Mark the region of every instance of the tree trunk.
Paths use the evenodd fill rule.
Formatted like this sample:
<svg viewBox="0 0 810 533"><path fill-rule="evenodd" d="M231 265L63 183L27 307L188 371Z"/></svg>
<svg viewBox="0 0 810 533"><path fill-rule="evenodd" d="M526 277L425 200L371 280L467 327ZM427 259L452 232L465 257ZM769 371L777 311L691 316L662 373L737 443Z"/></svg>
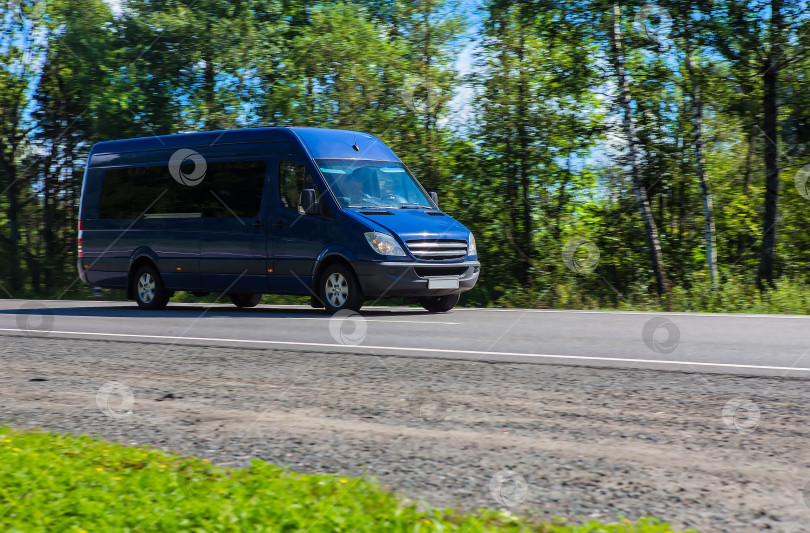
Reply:
<svg viewBox="0 0 810 533"><path fill-rule="evenodd" d="M213 63L212 36L212 26L209 19L206 26L207 35L209 36L209 41L203 44L204 48L203 57L204 66L203 75L203 96L205 104L206 114L204 122L207 130L214 130L219 129L219 122L215 107L217 106L215 90L216 92L215 68Z"/></svg>
<svg viewBox="0 0 810 533"><path fill-rule="evenodd" d="M19 215L20 211L19 198L18 175L16 164L13 162L2 165L7 179L6 193L8 200L8 209L6 214L8 219L9 229L8 252L10 284L12 292L16 292L22 289L24 284L22 277L20 258L20 243L21 237L19 223Z"/></svg>
<svg viewBox="0 0 810 533"><path fill-rule="evenodd" d="M761 291L774 286L774 269L778 216L779 176L777 116L778 112L777 97L777 89L780 67L781 48L780 44L782 23L781 16L781 0L772 0L771 5L772 12L770 26L771 46L763 66L763 131L765 138L764 156L766 187L762 242L759 268L757 276L757 286Z"/></svg>
<svg viewBox="0 0 810 533"><path fill-rule="evenodd" d="M692 110L692 119L695 153L695 163L702 190L706 247L706 258L712 290L716 287L718 277L717 266L715 225L713 215L713 201L706 169L703 144L702 103L695 67L694 57L691 49L686 50L686 60L690 78L690 87Z"/></svg>
<svg viewBox="0 0 810 533"><path fill-rule="evenodd" d="M633 187L645 230L651 265L655 278L658 295L664 295L668 290L668 285L664 271L660 242L649 199L643 183L640 161L637 148L639 143L636 132L631 103L629 87L625 74L625 62L620 24L620 6L614 2L613 7L613 19L611 45L612 59L619 90L619 103L623 113L623 129L628 141L628 151Z"/></svg>
<svg viewBox="0 0 810 533"><path fill-rule="evenodd" d="M8 205L6 216L8 221L9 233L8 239L4 239L7 246L8 256L4 258L8 265L8 272L12 292L19 291L24 285L21 268L20 253L21 236L19 222L21 206L19 201L18 170L16 163L16 154L19 137L14 137L18 124L16 122L9 127L9 133L4 134L3 143L7 142L8 149L0 148L0 174L5 176L5 184L0 185L0 198L4 193L7 197Z"/></svg>
<svg viewBox="0 0 810 533"><path fill-rule="evenodd" d="M746 164L743 185L743 192L746 197L748 197L752 176L753 156L756 145L756 135L758 127L755 119L752 119L752 121L748 137L748 144L746 156Z"/></svg>
<svg viewBox="0 0 810 533"><path fill-rule="evenodd" d="M433 28L431 24L432 10L431 2L420 3L422 19L424 26L424 36L421 60L422 64L421 81L426 92L424 106L424 138L426 151L425 170L425 180L428 190L439 191L438 174L435 152L435 119L437 111L437 103L433 101L435 88L431 85L433 56Z"/></svg>
<svg viewBox="0 0 810 533"><path fill-rule="evenodd" d="M519 71L518 77L517 124L517 139L519 154L519 168L521 196L520 201L522 232L520 247L525 250L525 255L522 259L526 267L522 273L521 283L525 287L531 284L532 276L531 269L534 265L533 257L534 253L532 213L532 204L530 198L530 175L531 171L529 157L530 140L526 125L529 114L527 103L530 98L527 89L528 82L526 71L524 67L525 51L525 23L522 13L519 20L520 29L517 60Z"/></svg>

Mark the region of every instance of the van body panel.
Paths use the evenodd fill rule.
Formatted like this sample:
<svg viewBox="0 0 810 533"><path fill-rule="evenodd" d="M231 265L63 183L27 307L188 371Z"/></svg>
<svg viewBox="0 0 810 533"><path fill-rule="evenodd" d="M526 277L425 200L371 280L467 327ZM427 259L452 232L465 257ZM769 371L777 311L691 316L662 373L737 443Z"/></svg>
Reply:
<svg viewBox="0 0 810 533"><path fill-rule="evenodd" d="M337 257L346 262L352 263L359 259L355 251L344 244L331 244L320 253L316 261L315 269L317 270L322 263L328 259Z"/></svg>
<svg viewBox="0 0 810 533"><path fill-rule="evenodd" d="M309 156L315 159L362 159L400 162L400 160L388 146L378 139L370 134L341 130L327 130L316 128L295 128L294 132L301 140L308 151ZM357 151L352 146L357 146Z"/></svg>
<svg viewBox="0 0 810 533"><path fill-rule="evenodd" d="M114 271L88 270L86 277L88 283L95 286L114 288L125 288L127 281L127 271Z"/></svg>
<svg viewBox="0 0 810 533"><path fill-rule="evenodd" d="M101 142L95 145L91 153L92 156L101 156L107 154L139 153L144 154L155 151L175 151L182 148L192 148L198 151L210 147L257 143L273 143L278 142L289 143L300 151L300 141L290 128L268 127L270 128L253 128L158 136ZM95 166L97 161L91 158L90 165Z"/></svg>
<svg viewBox="0 0 810 533"><path fill-rule="evenodd" d="M272 215L274 221L271 225L271 234L275 247L275 268L272 278L272 288L282 288L304 284L305 289L311 285L316 260L324 248L337 237L329 220L316 216L302 216L295 212L280 209Z"/></svg>
<svg viewBox="0 0 810 533"><path fill-rule="evenodd" d="M207 291L221 292L225 291L242 292L266 292L269 288L267 280L268 270L273 266L272 249L260 217L252 219L227 218L221 219L203 219L203 227L200 240L204 243L204 253L200 254L199 262L203 288ZM254 225L257 221L261 225Z"/></svg>
<svg viewBox="0 0 810 533"><path fill-rule="evenodd" d="M270 200L266 210L268 219L268 234L273 246L274 271L268 279L270 291L283 294L302 295L310 295L315 264L319 255L329 243L339 239L339 229L330 215L305 215L297 210L283 205L279 186L280 178L279 172L283 164L294 163L304 169L314 179L321 200L325 205L328 201L325 188L317 181L317 171L307 158L282 156L271 159L271 194L267 195Z"/></svg>
<svg viewBox="0 0 810 533"><path fill-rule="evenodd" d="M398 237L403 241L415 239L441 239L468 240L470 231L450 216L431 216L424 210L398 209L400 210L388 210L392 215L379 216L371 215L365 215L356 211L349 211L349 213L361 220L367 221L379 227L382 231Z"/></svg>
<svg viewBox="0 0 810 533"><path fill-rule="evenodd" d="M390 148L371 134L339 130L273 127L162 136L100 143L91 148L82 189L79 217L83 227L83 255L77 262L81 278L88 283L103 287L128 288L132 285L131 273L134 263L145 258L157 267L167 289L221 293L270 293L308 295L316 293L315 274L319 266L337 257L349 264L356 273L364 294L369 298L441 296L470 290L478 279L481 263L466 253L470 232L462 224L438 210L432 203L398 208L345 205L353 191L343 190L339 199L323 172L346 175L363 166L381 168L379 176L388 187L409 172ZM207 166L198 189L170 174L169 163L180 149L192 150L201 156ZM305 214L296 206L300 184L292 193L288 181L295 181L306 172L307 187L316 189L317 214ZM395 257L383 256L372 249L364 235L372 231L393 236L406 255ZM449 260L410 250L408 241L420 241L428 246L458 246L463 255ZM430 278L458 279L458 288L444 289L429 288ZM256 183L257 173L265 168L263 181ZM354 162L339 167L333 166L348 159ZM382 184L376 194L381 199Z"/></svg>
<svg viewBox="0 0 810 533"><path fill-rule="evenodd" d="M247 158L261 158L271 154L278 155L289 155L295 157L306 157L302 147L295 145L291 142L261 142L251 144L207 146L187 146L180 147L193 149L204 157L212 159ZM176 151L180 148L172 149L159 148L154 150L111 153L102 153L96 152L91 156L90 163L94 167L117 167L144 164L155 162L168 162ZM128 150L133 147L127 146Z"/></svg>

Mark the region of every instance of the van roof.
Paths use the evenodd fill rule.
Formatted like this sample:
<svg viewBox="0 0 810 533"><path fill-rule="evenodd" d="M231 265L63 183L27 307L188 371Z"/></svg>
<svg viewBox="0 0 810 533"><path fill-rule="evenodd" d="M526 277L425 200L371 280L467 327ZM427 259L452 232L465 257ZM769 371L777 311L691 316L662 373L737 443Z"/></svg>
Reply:
<svg viewBox="0 0 810 533"><path fill-rule="evenodd" d="M374 136L366 133L347 130L301 127L261 127L156 136L101 142L93 146L91 153L95 155L104 154L116 154L160 150L168 150L184 148L206 148L223 145L270 142L291 142L301 145L313 158L358 159L367 159L393 161L400 161L390 148Z"/></svg>

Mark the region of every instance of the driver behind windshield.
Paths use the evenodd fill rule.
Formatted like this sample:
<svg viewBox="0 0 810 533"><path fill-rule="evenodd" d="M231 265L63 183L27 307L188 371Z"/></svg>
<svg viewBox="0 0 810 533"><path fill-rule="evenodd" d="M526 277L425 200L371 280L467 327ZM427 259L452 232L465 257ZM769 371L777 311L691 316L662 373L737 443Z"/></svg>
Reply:
<svg viewBox="0 0 810 533"><path fill-rule="evenodd" d="M429 208L430 203L422 189L401 163L389 162L361 162L346 160L319 160L318 163L328 185L335 195L342 208L352 207Z"/></svg>
<svg viewBox="0 0 810 533"><path fill-rule="evenodd" d="M351 175L346 178L346 185L345 189L347 190L351 205L361 206L368 205L371 198L370 194L372 187L369 186L371 179L376 179L377 174L375 169L368 167L361 167L354 170Z"/></svg>

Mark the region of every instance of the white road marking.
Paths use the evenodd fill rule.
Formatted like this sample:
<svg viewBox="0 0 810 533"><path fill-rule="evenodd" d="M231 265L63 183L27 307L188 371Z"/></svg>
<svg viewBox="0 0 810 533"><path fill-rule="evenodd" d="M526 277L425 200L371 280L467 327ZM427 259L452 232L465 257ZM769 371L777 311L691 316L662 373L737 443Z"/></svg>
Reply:
<svg viewBox="0 0 810 533"><path fill-rule="evenodd" d="M33 331L17 329L0 328L0 332L21 333L30 337L47 338L47 335L88 336L148 339L179 341L194 341L293 346L303 346L317 348L345 348L371 350L390 350L395 351L441 353L463 355L493 356L586 361L637 363L678 366L692 366L739 369L810 372L810 368L798 367L768 366L743 364L656 360L652 359L616 358L589 356L559 355L526 353L464 350L386 346L370 346L323 343L301 342L217 338L199 337L179 337L133 334L56 331L45 332L42 336L32 335Z"/></svg>
<svg viewBox="0 0 810 533"><path fill-rule="evenodd" d="M365 320L362 321L369 322L398 323L417 324L454 325L460 325L463 323L457 322L421 321L412 320L376 319L365 318L361 313L359 316ZM274 317L275 320L311 320L328 321L333 317L327 316L323 317ZM202 318L204 319L211 320L223 318L228 319L234 318L229 316L225 317L207 316ZM354 317L356 315L343 315L344 318ZM96 317L99 318L121 318L119 317ZM242 318L250 318L248 315Z"/></svg>

